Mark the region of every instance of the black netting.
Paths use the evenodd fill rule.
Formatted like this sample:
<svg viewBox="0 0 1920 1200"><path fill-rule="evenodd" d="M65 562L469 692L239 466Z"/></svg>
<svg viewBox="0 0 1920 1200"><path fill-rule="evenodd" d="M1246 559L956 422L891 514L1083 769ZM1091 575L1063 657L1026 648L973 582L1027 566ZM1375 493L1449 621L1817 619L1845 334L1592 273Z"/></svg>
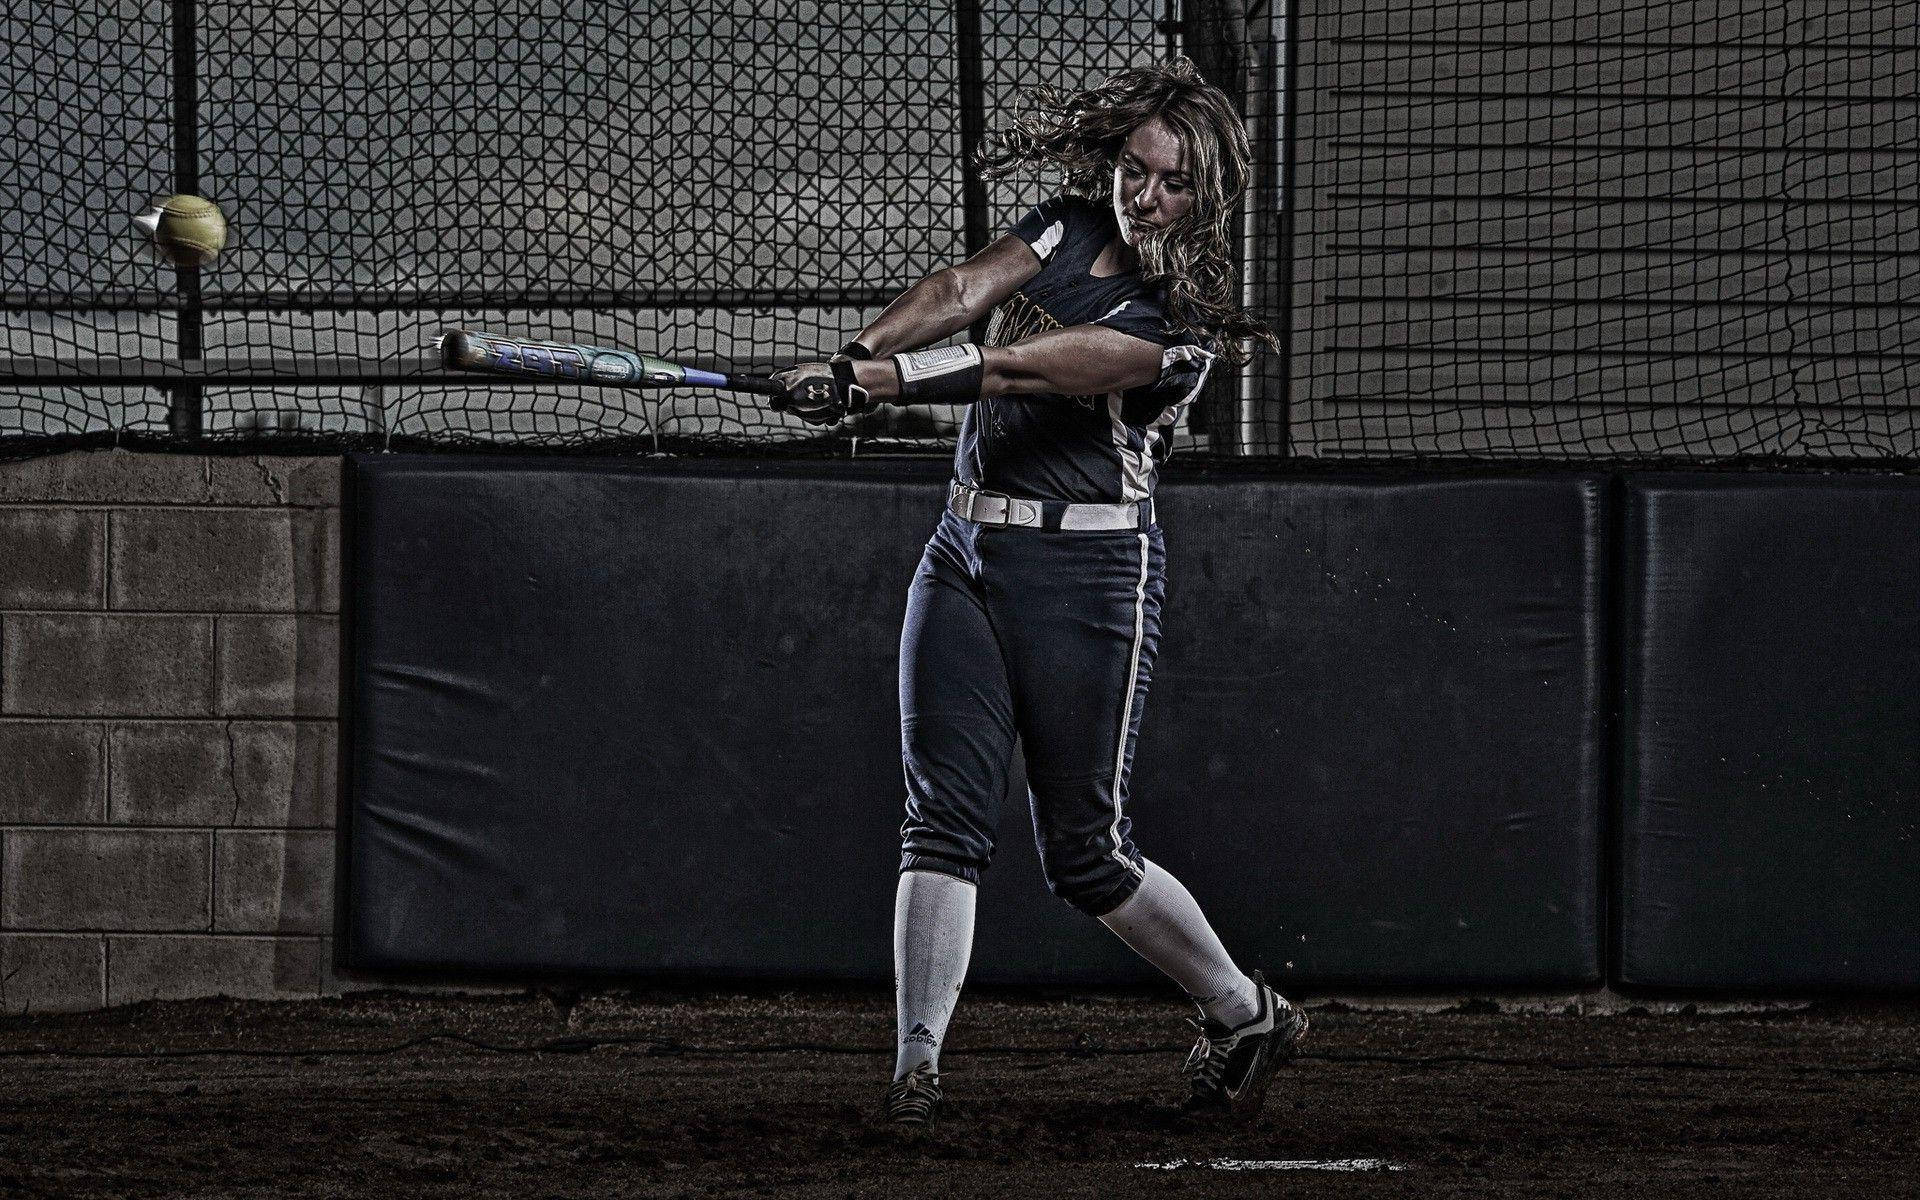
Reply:
<svg viewBox="0 0 1920 1200"><path fill-rule="evenodd" d="M889 410L827 436L733 394L467 382L437 374L426 348L449 325L625 348L755 373L836 348L906 285L1003 230L1049 187L1038 179L969 186L964 150L1029 84L1081 84L1182 49L1245 101L1257 161L1244 247L1249 301L1291 331L1288 348L1215 387L1177 442L1186 452L1337 460L1410 458L1883 460L1920 458L1914 391L1920 354L1920 0L1788 5L1751 0L1587 5L1356 0L1283 9L1262 2L713 4L670 0L615 14L603 5L513 0L482 10L423 0L299 8L280 1L98 7L54 0L0 18L7 89L0 97L0 443L117 437L154 443L253 438L668 450L938 448L951 442L955 411ZM229 250L195 278L148 258L130 218L185 183L222 204L235 230ZM170 12L191 13L191 38L176 38Z"/></svg>
<svg viewBox="0 0 1920 1200"><path fill-rule="evenodd" d="M1741 0L1688 3L1349 3L1303 8L1297 30L1292 449L1300 455L1920 458L1920 286L1920 3L1882 1L1801 5Z"/></svg>

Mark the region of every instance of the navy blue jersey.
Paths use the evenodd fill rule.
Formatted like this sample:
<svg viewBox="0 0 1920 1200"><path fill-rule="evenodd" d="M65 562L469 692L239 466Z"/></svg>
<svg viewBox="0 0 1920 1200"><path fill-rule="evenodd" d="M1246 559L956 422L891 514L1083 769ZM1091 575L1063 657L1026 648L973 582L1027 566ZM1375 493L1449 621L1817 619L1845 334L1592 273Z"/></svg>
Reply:
<svg viewBox="0 0 1920 1200"><path fill-rule="evenodd" d="M1116 393L1097 396L1068 396L1041 393L983 398L968 408L956 450L955 473L960 482L1006 494L1036 499L1105 503L1141 500L1152 495L1158 446L1171 410L1163 398L1149 400ZM1159 287L1145 285L1136 269L1098 278L1090 271L1103 249L1120 237L1112 211L1086 198L1062 195L1038 205L1012 229L1041 259L1042 270L995 309L986 345L1003 346L1046 331L1085 324L1102 325L1164 347L1195 345L1197 340L1171 325Z"/></svg>

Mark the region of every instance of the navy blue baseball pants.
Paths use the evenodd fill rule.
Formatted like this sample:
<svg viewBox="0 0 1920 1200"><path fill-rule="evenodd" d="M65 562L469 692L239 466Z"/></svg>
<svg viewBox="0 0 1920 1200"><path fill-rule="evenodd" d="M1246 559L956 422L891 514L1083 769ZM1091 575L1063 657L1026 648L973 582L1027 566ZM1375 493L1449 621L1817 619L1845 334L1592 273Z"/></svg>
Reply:
<svg viewBox="0 0 1920 1200"><path fill-rule="evenodd" d="M901 644L899 682L907 802L901 870L931 870L975 882L990 862L1017 735L1024 747L1036 843L1051 892L1092 916L1107 913L1134 893L1143 869L1124 810L1134 749L1159 638L1165 561L1162 531L1083 532L981 526L946 511L930 540L911 585Z"/></svg>

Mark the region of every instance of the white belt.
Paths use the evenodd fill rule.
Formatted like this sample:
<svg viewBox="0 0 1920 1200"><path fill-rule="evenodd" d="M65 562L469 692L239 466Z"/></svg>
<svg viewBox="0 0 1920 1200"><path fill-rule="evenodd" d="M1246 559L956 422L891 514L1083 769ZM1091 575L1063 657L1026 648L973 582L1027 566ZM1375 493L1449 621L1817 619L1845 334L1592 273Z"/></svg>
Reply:
<svg viewBox="0 0 1920 1200"><path fill-rule="evenodd" d="M986 526L1075 531L1108 531L1149 530L1154 522L1153 500L1149 499L1136 502L1114 503L1077 503L1027 499L979 489L957 482L951 483L947 507L955 516Z"/></svg>

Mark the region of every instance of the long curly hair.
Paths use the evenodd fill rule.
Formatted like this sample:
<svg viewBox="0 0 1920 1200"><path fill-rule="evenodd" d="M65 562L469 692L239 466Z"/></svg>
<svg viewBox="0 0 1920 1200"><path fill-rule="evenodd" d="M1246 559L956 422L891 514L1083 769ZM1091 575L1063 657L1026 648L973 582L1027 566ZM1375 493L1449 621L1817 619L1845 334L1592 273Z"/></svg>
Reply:
<svg viewBox="0 0 1920 1200"><path fill-rule="evenodd" d="M1252 171L1246 127L1226 94L1204 80L1187 57L1121 72L1094 87L1076 92L1045 86L1025 90L1008 127L994 131L976 160L984 179L999 179L1031 166L1062 173L1062 191L1110 204L1114 166L1129 135L1148 120L1159 116L1180 139L1194 186L1194 202L1187 215L1144 237L1137 246L1144 280L1164 288L1172 321L1237 365L1250 358L1249 340L1277 349L1272 329L1241 307L1230 230Z"/></svg>

